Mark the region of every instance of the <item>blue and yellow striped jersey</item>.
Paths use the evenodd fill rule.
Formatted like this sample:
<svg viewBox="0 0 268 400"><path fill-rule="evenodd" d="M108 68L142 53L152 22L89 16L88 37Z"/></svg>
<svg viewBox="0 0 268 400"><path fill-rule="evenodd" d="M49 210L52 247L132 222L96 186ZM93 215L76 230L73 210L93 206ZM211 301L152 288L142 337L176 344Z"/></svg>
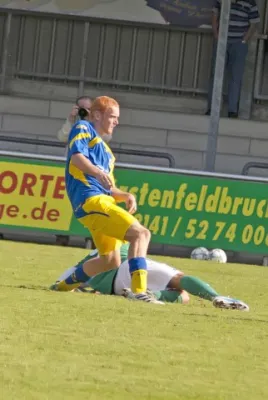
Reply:
<svg viewBox="0 0 268 400"><path fill-rule="evenodd" d="M83 205L87 198L102 194L111 195L110 190L106 190L94 177L84 173L81 170L74 166L71 160L72 155L79 153L83 154L89 161L101 170L107 173L114 183L113 173L115 158L111 150L98 134L94 128L93 124L83 120L75 123L69 135L67 161L65 173L65 181L67 193L71 203L75 216L79 218L85 215L83 209L80 207Z"/></svg>

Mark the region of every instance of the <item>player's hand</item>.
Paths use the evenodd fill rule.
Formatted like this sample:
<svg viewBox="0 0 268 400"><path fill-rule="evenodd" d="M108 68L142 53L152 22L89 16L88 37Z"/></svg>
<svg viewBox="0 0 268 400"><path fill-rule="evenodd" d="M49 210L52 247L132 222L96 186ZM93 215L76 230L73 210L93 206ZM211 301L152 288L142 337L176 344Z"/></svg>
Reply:
<svg viewBox="0 0 268 400"><path fill-rule="evenodd" d="M76 118L78 114L78 109L80 108L76 105L74 105L70 114L69 115L68 120L72 123L74 123Z"/></svg>
<svg viewBox="0 0 268 400"><path fill-rule="evenodd" d="M137 210L137 204L136 199L133 194L128 193L126 199L126 205L127 209L130 214L134 214Z"/></svg>
<svg viewBox="0 0 268 400"><path fill-rule="evenodd" d="M96 178L101 184L104 188L108 190L112 188L113 184L113 183L109 176L104 172L100 170L96 176Z"/></svg>

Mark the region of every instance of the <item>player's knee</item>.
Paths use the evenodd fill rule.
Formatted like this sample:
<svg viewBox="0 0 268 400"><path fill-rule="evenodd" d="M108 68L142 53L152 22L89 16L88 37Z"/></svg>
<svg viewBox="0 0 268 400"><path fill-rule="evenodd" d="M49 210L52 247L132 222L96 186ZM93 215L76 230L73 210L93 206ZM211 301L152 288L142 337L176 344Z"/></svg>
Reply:
<svg viewBox="0 0 268 400"><path fill-rule="evenodd" d="M131 243L138 241L140 241L144 243L149 243L151 238L151 234L149 230L140 224L138 223L133 225L132 225L128 231L125 238L127 240Z"/></svg>
<svg viewBox="0 0 268 400"><path fill-rule="evenodd" d="M151 238L151 232L146 228L142 226L142 228L140 236L141 239L144 240L149 243Z"/></svg>
<svg viewBox="0 0 268 400"><path fill-rule="evenodd" d="M101 257L106 268L109 267L112 269L115 268L119 267L121 261L120 257L120 253L118 251L114 251L102 256Z"/></svg>
<svg viewBox="0 0 268 400"><path fill-rule="evenodd" d="M142 226L141 227L139 231L138 231L136 240L137 240L143 243L147 243L149 244L151 238L151 234L149 230L146 228Z"/></svg>
<svg viewBox="0 0 268 400"><path fill-rule="evenodd" d="M189 296L188 292L187 292L183 290L184 291L181 291L180 295L182 300L182 304L188 304L190 300L190 296Z"/></svg>
<svg viewBox="0 0 268 400"><path fill-rule="evenodd" d="M170 282L168 284L168 288L178 290L176 291L180 291L181 290L180 281L181 279L184 275L184 273L180 271L170 280Z"/></svg>

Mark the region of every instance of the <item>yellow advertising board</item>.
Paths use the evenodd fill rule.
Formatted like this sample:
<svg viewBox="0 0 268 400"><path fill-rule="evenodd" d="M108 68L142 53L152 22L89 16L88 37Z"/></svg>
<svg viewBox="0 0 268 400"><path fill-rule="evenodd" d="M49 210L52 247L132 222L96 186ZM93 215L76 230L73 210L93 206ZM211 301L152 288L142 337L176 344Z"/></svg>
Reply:
<svg viewBox="0 0 268 400"><path fill-rule="evenodd" d="M3 225L60 230L68 230L70 226L72 217L72 211L65 189L64 174L64 170L62 166L56 166L42 165L27 163L18 163L10 161L0 161L0 221Z"/></svg>
<svg viewBox="0 0 268 400"><path fill-rule="evenodd" d="M207 175L187 174L178 170L154 171L142 168L117 166L115 173L118 188L134 194L137 200L138 210L135 216L139 221L151 231L153 243L194 247L204 246L208 248L221 248L225 250L263 254L268 254L268 191L267 180L225 177ZM54 234L62 234L89 237L90 233L74 217L65 189L64 176L64 165L48 161L16 159L2 157L0 161L0 227L12 229L22 228L26 230L45 231Z"/></svg>

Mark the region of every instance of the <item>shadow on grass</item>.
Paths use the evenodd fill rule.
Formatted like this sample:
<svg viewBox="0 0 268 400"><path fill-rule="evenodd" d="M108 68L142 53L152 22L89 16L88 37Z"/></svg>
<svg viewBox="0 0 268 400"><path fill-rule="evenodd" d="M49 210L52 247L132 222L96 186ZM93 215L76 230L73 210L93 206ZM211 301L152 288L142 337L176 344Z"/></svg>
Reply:
<svg viewBox="0 0 268 400"><path fill-rule="evenodd" d="M0 285L0 287L6 288L19 289L36 290L40 290L47 291L53 293L58 292L56 293L61 293L60 291L54 290L49 288L49 287L37 285ZM87 294L92 294L99 295L100 293L93 290L88 290L90 289L84 291ZM66 291L65 293L67 293ZM80 293L82 293L81 291Z"/></svg>
<svg viewBox="0 0 268 400"><path fill-rule="evenodd" d="M51 293L56 291L51 290L47 287L45 286L33 285L0 285L0 287L10 288L17 289L38 290L46 291ZM205 313L201 314L197 313L183 312L184 316L205 318L215 319L219 319L219 315L214 315ZM239 321L258 322L268 324L268 320L266 320L255 318L249 318L247 317L243 318L232 316L230 316L229 319L235 321ZM230 311L232 313L236 311ZM90 291L87 292L90 293Z"/></svg>
<svg viewBox="0 0 268 400"><path fill-rule="evenodd" d="M0 287L7 288L20 289L35 290L52 291L48 288L50 287L35 285L0 285Z"/></svg>

